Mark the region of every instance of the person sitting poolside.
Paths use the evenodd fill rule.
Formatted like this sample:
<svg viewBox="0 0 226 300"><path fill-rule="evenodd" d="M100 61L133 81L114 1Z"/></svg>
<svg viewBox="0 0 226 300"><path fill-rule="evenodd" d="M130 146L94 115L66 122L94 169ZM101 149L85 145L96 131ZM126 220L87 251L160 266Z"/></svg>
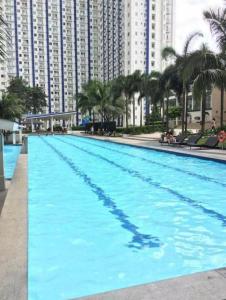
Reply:
<svg viewBox="0 0 226 300"><path fill-rule="evenodd" d="M176 140L174 136L172 131L168 131L170 132L167 132L166 137L168 144L174 143Z"/></svg>

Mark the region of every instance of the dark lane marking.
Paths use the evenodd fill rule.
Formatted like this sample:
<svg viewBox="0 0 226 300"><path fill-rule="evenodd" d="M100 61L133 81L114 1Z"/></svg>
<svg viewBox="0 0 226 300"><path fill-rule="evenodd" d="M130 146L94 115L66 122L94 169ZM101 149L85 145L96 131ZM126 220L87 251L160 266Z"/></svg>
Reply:
<svg viewBox="0 0 226 300"><path fill-rule="evenodd" d="M161 244L158 238L147 234L143 234L138 231L139 228L128 220L128 216L122 211L124 210L119 209L113 199L106 194L103 189L98 186L92 182L91 178L89 177L76 166L71 159L66 156L61 152L53 146L53 145L46 141L46 139L42 137L42 141L54 151L59 157L63 159L76 175L80 177L98 197L100 201L102 201L105 207L109 208L110 213L114 215L116 219L120 221L122 227L134 235L131 242L129 242L128 247L132 248L141 249L145 247L149 247L151 248L156 247L160 247Z"/></svg>
<svg viewBox="0 0 226 300"><path fill-rule="evenodd" d="M150 177L146 177L134 170L125 167L117 163L98 154L96 154L90 151L73 144L62 140L62 139L58 138L54 137L63 143L73 147L92 156L96 157L118 168L122 171L127 173L132 176L138 178L144 182L148 183L148 184L157 188L160 189L164 190L175 196L180 200L192 206L193 207L198 209L212 217L219 220L223 223L223 226L226 226L226 216L215 211L211 209L208 209L203 206L199 204L194 200L179 193L169 188L165 187L160 184L156 182Z"/></svg>
<svg viewBox="0 0 226 300"><path fill-rule="evenodd" d="M112 152L119 153L126 156L136 158L149 163L166 168L180 172L197 178L202 180L211 182L215 183L224 187L226 187L226 184L218 181L216 179L203 175L191 172L192 171L183 170L179 168L167 165L162 163L156 162L150 159L143 158L133 154L126 153L122 151L95 144L90 142L84 141L85 138L80 138L79 136L79 141L82 143L87 144L100 148L108 150ZM75 140L75 138L73 137L71 138L67 136L67 138L71 140Z"/></svg>

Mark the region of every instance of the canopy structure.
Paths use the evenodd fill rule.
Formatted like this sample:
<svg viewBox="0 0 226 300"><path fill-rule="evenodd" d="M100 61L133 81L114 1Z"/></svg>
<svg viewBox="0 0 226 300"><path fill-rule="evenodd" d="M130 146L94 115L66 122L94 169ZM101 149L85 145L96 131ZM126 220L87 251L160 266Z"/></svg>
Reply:
<svg viewBox="0 0 226 300"><path fill-rule="evenodd" d="M22 126L16 122L15 122L8 120L4 119L0 119L0 132L2 132L4 134L5 138L5 142L7 142L15 144L17 143L17 134L15 133L19 133L19 138L18 142L21 143L22 143L22 130L23 126Z"/></svg>
<svg viewBox="0 0 226 300"><path fill-rule="evenodd" d="M22 126L15 122L9 120L1 119L0 120L0 131L4 131L17 132L21 130L23 126Z"/></svg>
<svg viewBox="0 0 226 300"><path fill-rule="evenodd" d="M75 117L77 113L76 111L73 111L69 112L54 113L46 114L28 115L26 117L26 121L30 122L32 127L32 131L34 130L34 126L33 125L43 121L47 127L47 121L51 122L50 123L50 128L52 133L53 131L53 124L54 120L57 120L70 121L71 125L73 124L74 117Z"/></svg>

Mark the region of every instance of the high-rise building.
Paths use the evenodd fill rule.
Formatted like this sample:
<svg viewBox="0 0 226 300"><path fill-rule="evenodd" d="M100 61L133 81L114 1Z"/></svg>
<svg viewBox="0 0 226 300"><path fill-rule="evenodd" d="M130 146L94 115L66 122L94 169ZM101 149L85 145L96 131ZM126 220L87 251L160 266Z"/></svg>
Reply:
<svg viewBox="0 0 226 300"><path fill-rule="evenodd" d="M48 97L48 112L61 112L74 110L74 96L81 88L84 83L91 79L98 77L98 41L98 0L82 0L78 1L74 0L2 0L5 1L6 17L12 36L11 46L9 52L9 77L21 76L32 86L38 85L43 87Z"/></svg>
<svg viewBox="0 0 226 300"><path fill-rule="evenodd" d="M143 73L149 73L154 70L162 72L171 61L164 61L161 56L162 49L167 46L174 47L174 28L175 0L102 0L100 8L100 34L101 38L100 59L100 70L101 78L105 81L110 80L120 75L126 75L131 74L138 69ZM131 105L130 112L131 110L129 123L132 124L134 114L136 119L135 124L140 126L140 106L136 100L135 106ZM143 113L148 112L150 108L144 102ZM135 113L132 111L135 107ZM143 115L142 121L145 119Z"/></svg>
<svg viewBox="0 0 226 300"><path fill-rule="evenodd" d="M2 97L2 95L5 91L8 83L8 67L7 60L3 60L1 61L0 62L0 97ZM8 39L7 33L7 29L6 26L3 25L5 24L1 24L0 29L1 36L3 37L2 47L6 52ZM6 8L3 1L6 1L4 0L0 0L0 14L5 20L6 12Z"/></svg>
<svg viewBox="0 0 226 300"><path fill-rule="evenodd" d="M82 85L91 79L110 80L120 75L130 74L137 70L148 73L154 70L162 70L165 66L161 58L161 51L164 46L173 46L174 33L174 0L35 0L0 0L5 13L11 35L11 42L8 52L9 61L8 66L9 77L21 76L32 86L39 85L44 89L48 97L48 112L60 112L76 110L74 96L82 89ZM136 123L139 123L138 103L135 108L137 117Z"/></svg>
<svg viewBox="0 0 226 300"><path fill-rule="evenodd" d="M161 52L164 47L174 45L174 0L103 0L101 7L101 25L100 30L102 38L100 69L104 80L109 80L121 74L127 75L132 73L136 70L149 73L153 70L162 71L166 66L167 62L164 62L161 57Z"/></svg>

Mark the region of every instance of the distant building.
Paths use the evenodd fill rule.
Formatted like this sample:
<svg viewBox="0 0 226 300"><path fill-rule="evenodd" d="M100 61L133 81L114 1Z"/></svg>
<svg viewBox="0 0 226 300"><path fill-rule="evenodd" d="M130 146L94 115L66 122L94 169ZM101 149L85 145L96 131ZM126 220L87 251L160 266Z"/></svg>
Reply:
<svg viewBox="0 0 226 300"><path fill-rule="evenodd" d="M74 95L80 91L83 84L91 79L98 78L98 0L82 0L78 1L68 0L55 0L51 1L47 0L23 0L19 1L13 0L3 0L5 3L6 16L12 36L12 43L8 54L10 58L9 65L9 77L21 76L32 86L38 85L42 87L48 96L48 108L49 112L61 112L74 110L75 106Z"/></svg>
<svg viewBox="0 0 226 300"><path fill-rule="evenodd" d="M101 55L100 64L101 78L105 81L110 80L120 75L126 75L131 74L138 69L143 73L149 73L154 70L159 71L163 71L167 65L171 63L170 61L164 61L161 56L162 49L167 46L174 47L175 0L103 0L100 7L100 18L101 22L100 31L100 35L102 39L100 50ZM136 108L136 125L140 125L140 108L136 100L135 110ZM132 106L131 107L131 116L133 115ZM133 123L132 117L129 124Z"/></svg>
<svg viewBox="0 0 226 300"><path fill-rule="evenodd" d="M0 61L0 97L2 97L2 95L5 91L8 84L9 79L8 78L8 63L7 59L3 61ZM6 14L6 7L4 4L5 0L0 0L0 13L3 18L5 18ZM1 28L0 30L5 40L4 42L5 46L7 46L8 38L5 33L5 29ZM7 53L7 48L6 51Z"/></svg>
<svg viewBox="0 0 226 300"><path fill-rule="evenodd" d="M136 70L149 73L153 70L162 71L166 66L167 62L161 58L161 52L164 47L169 46L174 47L174 20L175 8L174 0L115 0L103 0L100 9L101 21L100 34L102 38L102 43L100 49L101 56L100 65L103 80L109 80L121 75L127 75L132 73Z"/></svg>
<svg viewBox="0 0 226 300"><path fill-rule="evenodd" d="M8 52L9 61L8 66L9 78L20 76L32 86L39 85L44 89L48 97L48 112L62 112L76 110L74 97L82 89L82 85L91 79L110 80L120 75L128 75L137 70L148 73L154 70L162 71L165 67L166 62L161 59L161 50L166 46L174 46L174 15L175 11L174 0L56 0L0 0L5 13L12 39ZM136 102L136 124L139 125L139 108Z"/></svg>

